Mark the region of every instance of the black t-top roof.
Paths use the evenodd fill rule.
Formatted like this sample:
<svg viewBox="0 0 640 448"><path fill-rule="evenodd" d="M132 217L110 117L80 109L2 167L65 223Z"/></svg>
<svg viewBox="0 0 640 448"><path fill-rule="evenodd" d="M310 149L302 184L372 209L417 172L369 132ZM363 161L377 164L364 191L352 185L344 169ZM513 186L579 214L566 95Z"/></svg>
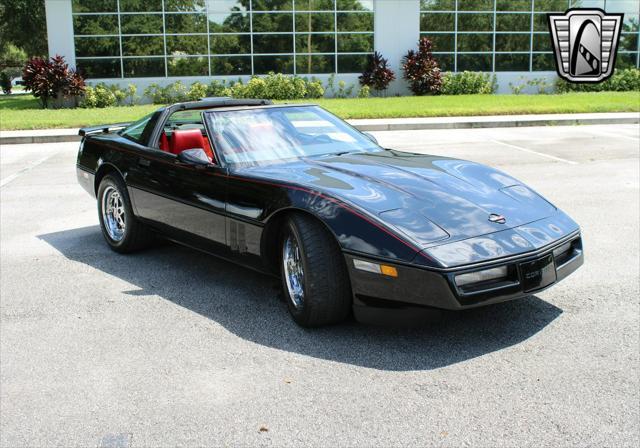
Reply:
<svg viewBox="0 0 640 448"><path fill-rule="evenodd" d="M214 97L212 98L204 98L198 101L195 101L179 103L174 104L168 107L168 109L179 110L210 109L226 107L261 106L273 104L271 100L259 99L235 99L228 97Z"/></svg>

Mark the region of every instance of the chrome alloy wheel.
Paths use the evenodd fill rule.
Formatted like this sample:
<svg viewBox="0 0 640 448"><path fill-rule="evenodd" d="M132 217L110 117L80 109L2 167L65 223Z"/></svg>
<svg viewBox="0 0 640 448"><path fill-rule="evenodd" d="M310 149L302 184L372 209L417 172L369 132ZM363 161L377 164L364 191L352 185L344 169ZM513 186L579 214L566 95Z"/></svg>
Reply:
<svg viewBox="0 0 640 448"><path fill-rule="evenodd" d="M304 298L304 271L300 248L295 237L291 234L287 236L283 246L283 255L282 257L285 280L289 295L295 308L298 309L303 306Z"/></svg>
<svg viewBox="0 0 640 448"><path fill-rule="evenodd" d="M103 191L102 202L102 216L105 227L110 238L114 241L118 242L122 240L124 236L126 226L124 204L121 195L116 188L109 186Z"/></svg>

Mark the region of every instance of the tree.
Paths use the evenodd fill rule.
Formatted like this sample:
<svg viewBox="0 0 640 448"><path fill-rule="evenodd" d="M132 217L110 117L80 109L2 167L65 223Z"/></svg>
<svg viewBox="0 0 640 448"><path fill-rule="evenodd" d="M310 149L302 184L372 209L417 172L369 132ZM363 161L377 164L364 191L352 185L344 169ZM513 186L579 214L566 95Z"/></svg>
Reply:
<svg viewBox="0 0 640 448"><path fill-rule="evenodd" d="M26 53L21 49L10 43L5 45L3 49L0 49L0 70L9 69L11 76L19 76L15 71L19 67L18 73L24 65L28 59Z"/></svg>
<svg viewBox="0 0 640 448"><path fill-rule="evenodd" d="M0 48L12 43L13 45L24 50L28 56L42 56L46 55L48 50L45 9L44 0L0 0Z"/></svg>
<svg viewBox="0 0 640 448"><path fill-rule="evenodd" d="M417 51L411 50L405 55L402 62L402 66L404 73L404 78L410 83L410 88L415 95L436 94L440 92L442 84L442 76L437 62L432 55L432 43L428 38L424 37L419 42L419 47Z"/></svg>
<svg viewBox="0 0 640 448"><path fill-rule="evenodd" d="M388 66L388 60L383 57L379 52L375 52L374 54L369 56L367 68L366 69L359 78L360 84L374 89L378 91L383 91L387 89L389 85L395 78L395 74Z"/></svg>
<svg viewBox="0 0 640 448"><path fill-rule="evenodd" d="M12 93L12 88L11 79L9 75L7 73L3 71L4 72L0 72L0 88L2 89L3 93L8 95Z"/></svg>

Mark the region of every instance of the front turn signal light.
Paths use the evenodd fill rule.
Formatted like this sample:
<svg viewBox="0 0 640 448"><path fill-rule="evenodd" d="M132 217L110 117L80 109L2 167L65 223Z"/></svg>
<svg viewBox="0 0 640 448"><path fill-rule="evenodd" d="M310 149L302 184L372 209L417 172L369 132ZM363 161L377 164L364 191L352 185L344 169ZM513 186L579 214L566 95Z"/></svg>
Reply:
<svg viewBox="0 0 640 448"><path fill-rule="evenodd" d="M398 273L396 268L391 266L386 265L382 265L380 266L381 270L381 273L384 275L396 278L398 277Z"/></svg>
<svg viewBox="0 0 640 448"><path fill-rule="evenodd" d="M362 260L354 259L353 262L355 268L364 271L383 275L396 278L398 277L398 273L396 268L392 266L387 265L383 265Z"/></svg>

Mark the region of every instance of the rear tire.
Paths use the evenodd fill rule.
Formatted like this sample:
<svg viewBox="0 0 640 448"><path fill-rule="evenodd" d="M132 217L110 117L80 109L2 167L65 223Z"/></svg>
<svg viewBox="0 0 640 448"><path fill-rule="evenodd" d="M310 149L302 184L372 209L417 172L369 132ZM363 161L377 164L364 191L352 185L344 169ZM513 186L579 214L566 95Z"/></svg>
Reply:
<svg viewBox="0 0 640 448"><path fill-rule="evenodd" d="M153 235L147 226L138 221L134 215L127 189L125 183L119 176L108 174L100 182L97 197L99 221L104 238L111 249L120 253L130 253L148 246L153 239Z"/></svg>
<svg viewBox="0 0 640 448"><path fill-rule="evenodd" d="M322 224L307 216L300 214L294 214L286 221L280 241L280 259L282 283L285 297L290 313L297 324L304 327L316 327L338 323L346 319L351 311L352 299L349 277L343 255L335 239Z"/></svg>

